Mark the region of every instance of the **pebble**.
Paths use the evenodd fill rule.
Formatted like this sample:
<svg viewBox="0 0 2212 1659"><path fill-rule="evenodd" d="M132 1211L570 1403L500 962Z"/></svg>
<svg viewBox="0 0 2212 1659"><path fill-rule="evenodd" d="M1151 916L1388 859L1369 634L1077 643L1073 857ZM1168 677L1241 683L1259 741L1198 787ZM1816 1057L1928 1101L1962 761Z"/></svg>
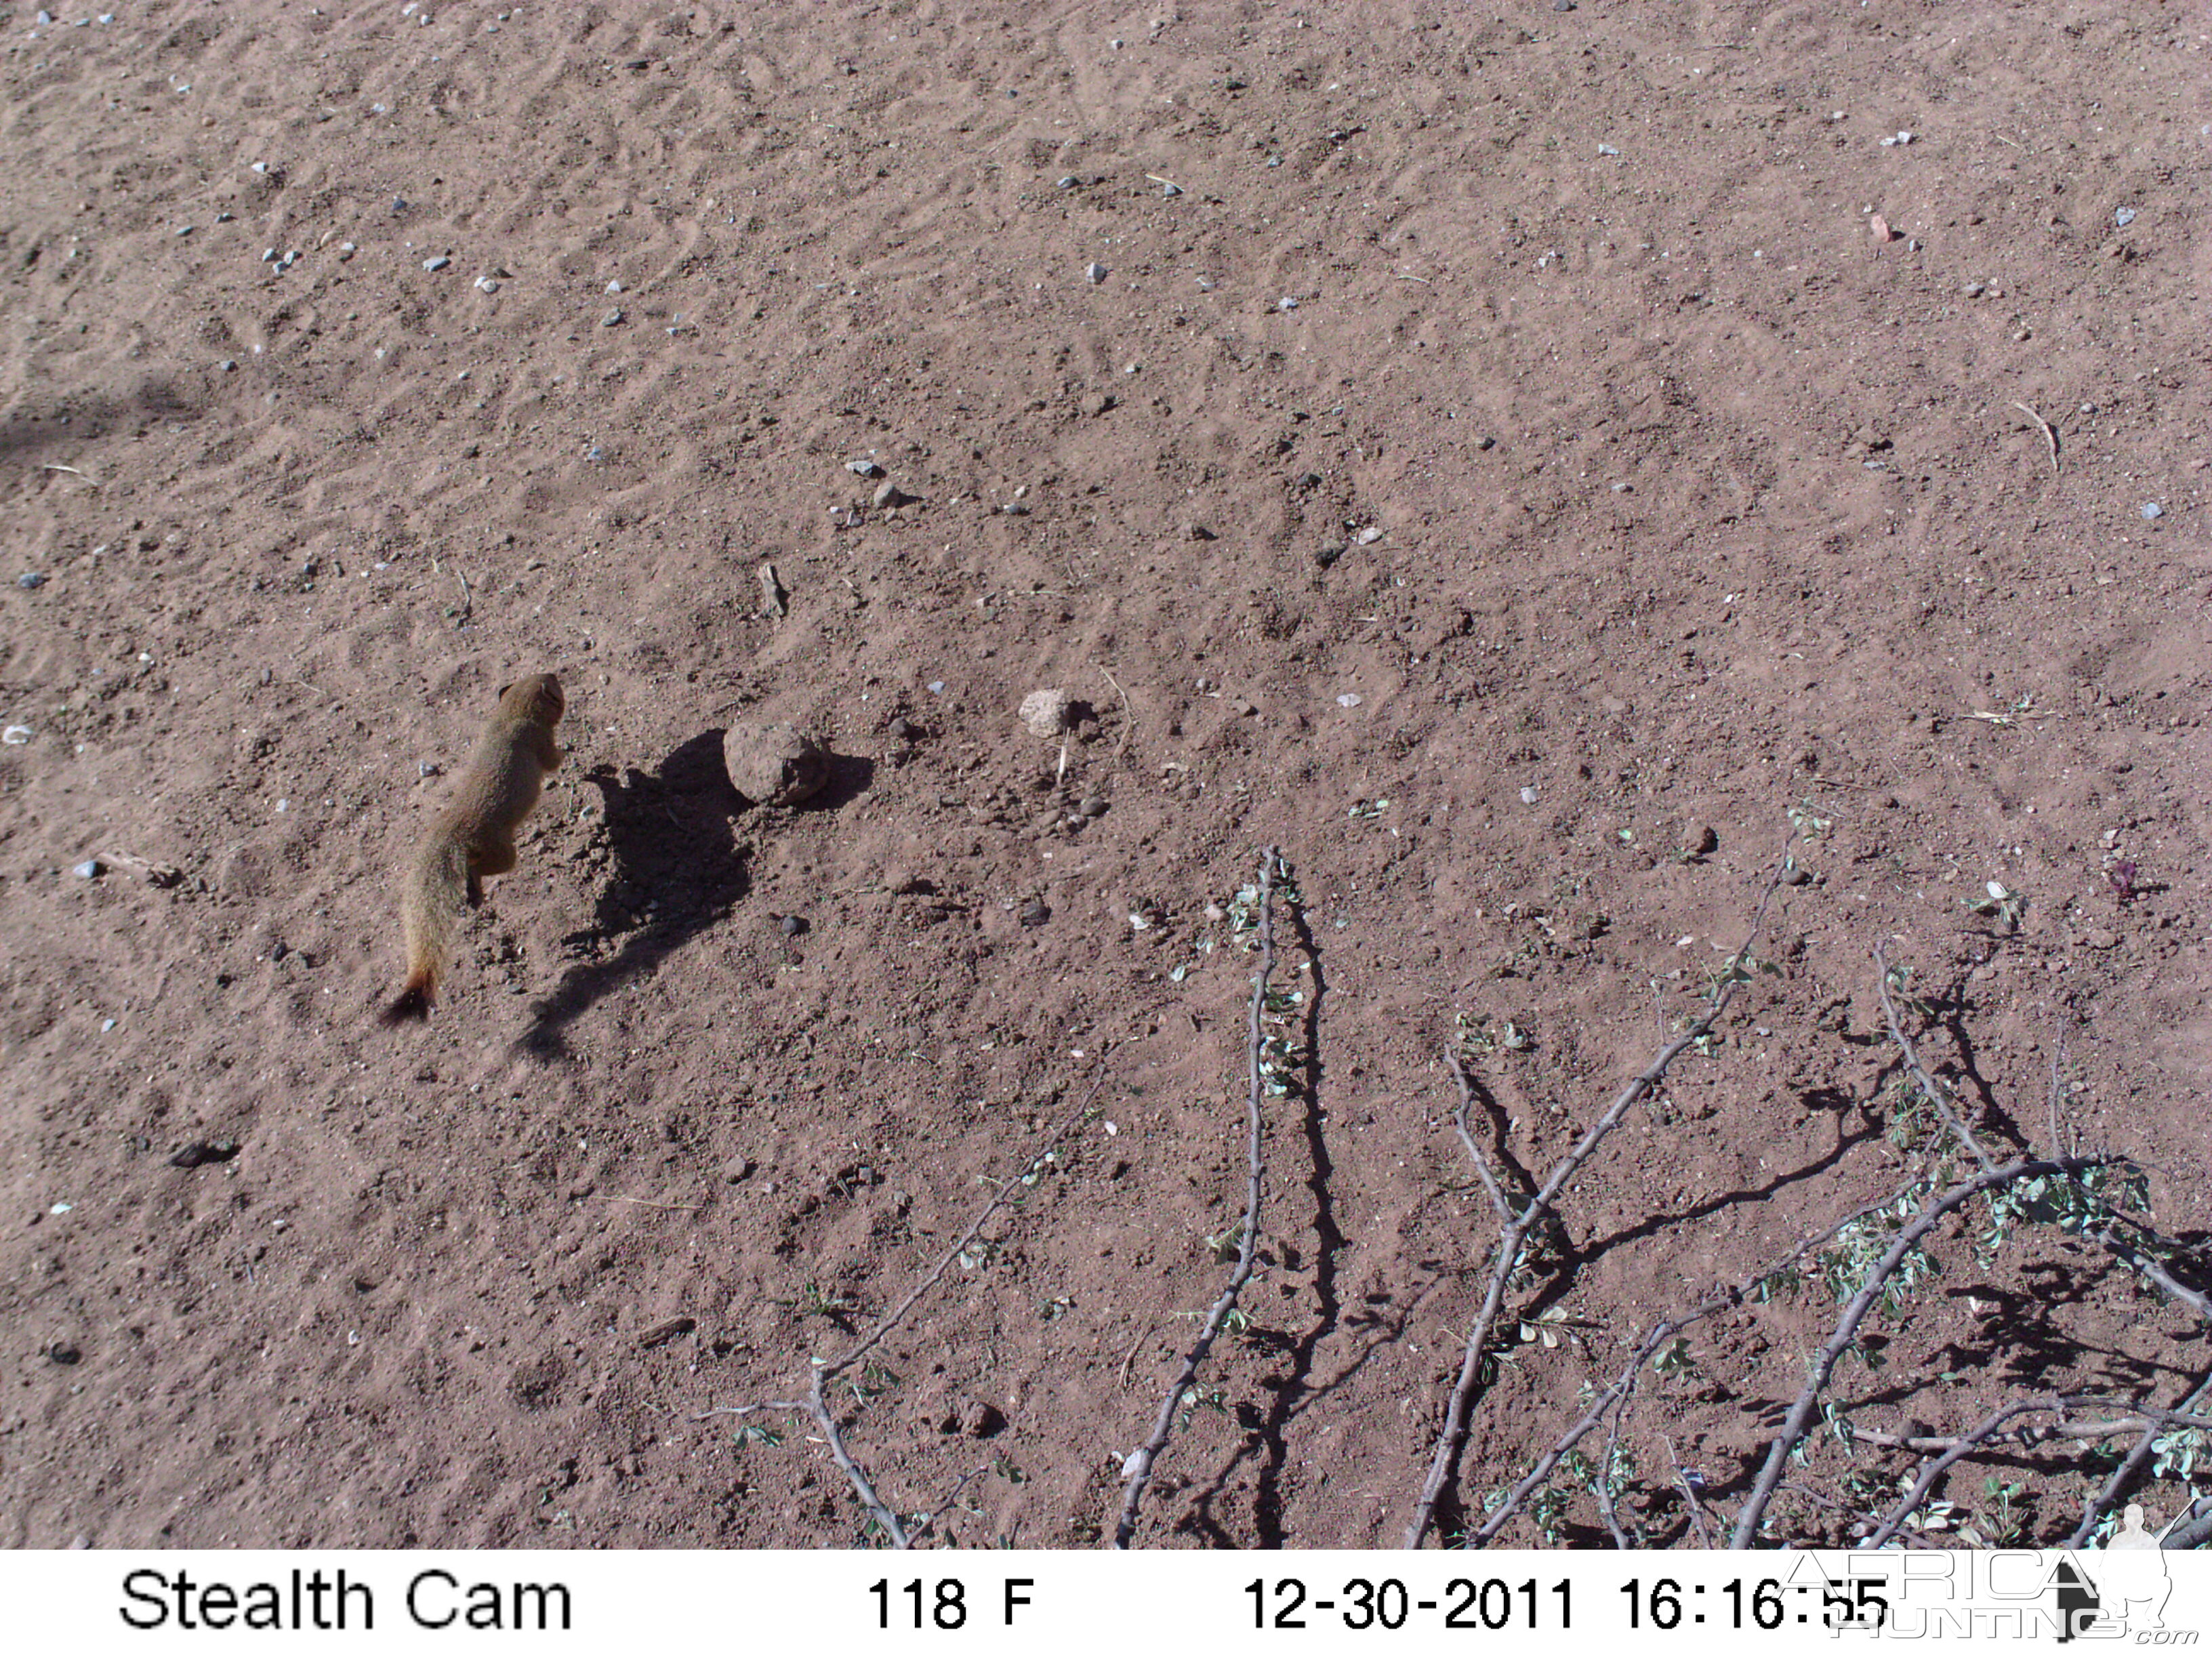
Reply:
<svg viewBox="0 0 2212 1659"><path fill-rule="evenodd" d="M609 281L605 288L605 292L610 295L618 295L623 291L623 286L618 279Z"/></svg>
<svg viewBox="0 0 2212 1659"><path fill-rule="evenodd" d="M235 372L237 366L235 360L225 359L220 361L217 365L219 370L225 373Z"/></svg>
<svg viewBox="0 0 2212 1659"><path fill-rule="evenodd" d="M2115 210L2115 222L2118 227L2124 228L2130 224L2136 217L2136 210L2130 208L2122 207Z"/></svg>
<svg viewBox="0 0 2212 1659"><path fill-rule="evenodd" d="M1965 285L1963 291L1966 297L1972 298L1980 298L1985 291L1985 285L1978 282L1970 282Z"/></svg>
<svg viewBox="0 0 2212 1659"><path fill-rule="evenodd" d="M26 572L18 576L16 584L21 590L33 591L46 585L48 580L46 574L38 572Z"/></svg>
<svg viewBox="0 0 2212 1659"><path fill-rule="evenodd" d="M2140 510L2141 516L2146 520L2154 520L2163 516L2164 510L2161 505L2154 501L2143 503Z"/></svg>
<svg viewBox="0 0 2212 1659"><path fill-rule="evenodd" d="M1339 696L1336 700L1339 706L1348 709L1360 706L1364 700L1360 694L1347 692Z"/></svg>
<svg viewBox="0 0 2212 1659"><path fill-rule="evenodd" d="M497 293L501 287L500 281L487 276L479 277L475 285L479 290L488 295Z"/></svg>
<svg viewBox="0 0 2212 1659"><path fill-rule="evenodd" d="M861 459L848 462L846 465L848 471L864 478L870 478L880 476L883 471L879 465L872 459Z"/></svg>
<svg viewBox="0 0 2212 1659"><path fill-rule="evenodd" d="M749 1157L739 1155L728 1159L721 1168L720 1176L725 1183L733 1185L740 1183L754 1173L757 1167L755 1161Z"/></svg>
<svg viewBox="0 0 2212 1659"><path fill-rule="evenodd" d="M1612 145L1601 143L1597 148L1597 154L1602 157L1618 157L1620 154L1620 150Z"/></svg>
<svg viewBox="0 0 2212 1659"><path fill-rule="evenodd" d="M1524 805L1534 805L1538 799L1538 791L1534 786L1523 786L1519 792L1519 797Z"/></svg>
<svg viewBox="0 0 2212 1659"><path fill-rule="evenodd" d="M73 866L72 873L80 878L88 880L97 878L105 872L105 866L97 859L90 859Z"/></svg>
<svg viewBox="0 0 2212 1659"><path fill-rule="evenodd" d="M1103 283L1109 273L1108 268L1101 263L1093 262L1087 266L1085 273L1087 279L1093 284Z"/></svg>
<svg viewBox="0 0 2212 1659"><path fill-rule="evenodd" d="M1064 190L1078 187L1079 181L1074 176L1063 176L1057 180L1057 187Z"/></svg>
<svg viewBox="0 0 2212 1659"><path fill-rule="evenodd" d="M1096 819L1103 816L1108 810L1108 803L1102 798L1094 796L1083 799L1078 805L1077 811L1079 816L1087 819Z"/></svg>
<svg viewBox="0 0 2212 1659"><path fill-rule="evenodd" d="M1287 312L1297 309L1299 301L1293 296L1285 295L1278 300L1277 307L1279 311Z"/></svg>
<svg viewBox="0 0 2212 1659"><path fill-rule="evenodd" d="M48 11L42 9L35 14L34 23L40 26L49 26L55 21Z"/></svg>
<svg viewBox="0 0 2212 1659"><path fill-rule="evenodd" d="M1347 551L1345 544L1339 543L1323 545L1316 550L1314 555L1316 563L1322 569L1329 568Z"/></svg>
<svg viewBox="0 0 2212 1659"><path fill-rule="evenodd" d="M872 504L879 510L891 510L917 499L902 491L891 480L884 479L872 495Z"/></svg>
<svg viewBox="0 0 2212 1659"><path fill-rule="evenodd" d="M912 742L922 735L922 728L902 716L896 716L889 722L886 729L888 733L893 739L902 742Z"/></svg>
<svg viewBox="0 0 2212 1659"><path fill-rule="evenodd" d="M1381 539L1384 532L1379 526L1370 525L1359 530L1353 539L1361 546L1371 545Z"/></svg>
<svg viewBox="0 0 2212 1659"><path fill-rule="evenodd" d="M427 761L418 763L418 778L427 779L441 775L442 768L440 763Z"/></svg>
<svg viewBox="0 0 2212 1659"><path fill-rule="evenodd" d="M809 924L805 917L794 915L786 915L778 918L777 925L783 936L787 938L797 937L808 930Z"/></svg>
<svg viewBox="0 0 2212 1659"><path fill-rule="evenodd" d="M1022 926L1030 927L1042 926L1049 920L1051 914L1049 907L1041 899L1031 900L1019 913L1018 921Z"/></svg>
<svg viewBox="0 0 2212 1659"><path fill-rule="evenodd" d="M1034 736L1045 738L1057 738L1070 725L1071 701L1065 690L1058 688L1034 690L1022 700L1018 710L1020 720Z"/></svg>
<svg viewBox="0 0 2212 1659"><path fill-rule="evenodd" d="M608 310L601 318L601 325L605 327L613 327L623 323L625 314L620 307L614 307Z"/></svg>
<svg viewBox="0 0 2212 1659"><path fill-rule="evenodd" d="M453 263L448 256L441 255L424 260L422 268L428 272L435 272L447 268Z"/></svg>
<svg viewBox="0 0 2212 1659"><path fill-rule="evenodd" d="M10 725L0 731L0 742L10 745L20 745L27 744L34 734L31 728L19 725Z"/></svg>
<svg viewBox="0 0 2212 1659"><path fill-rule="evenodd" d="M2091 928L2081 935L2083 944L2091 949L2107 950L2115 947L2118 942L2118 936L2112 931L2099 928Z"/></svg>
<svg viewBox="0 0 2212 1659"><path fill-rule="evenodd" d="M189 223L178 227L173 234L179 237L186 237L192 234L195 228L193 225Z"/></svg>

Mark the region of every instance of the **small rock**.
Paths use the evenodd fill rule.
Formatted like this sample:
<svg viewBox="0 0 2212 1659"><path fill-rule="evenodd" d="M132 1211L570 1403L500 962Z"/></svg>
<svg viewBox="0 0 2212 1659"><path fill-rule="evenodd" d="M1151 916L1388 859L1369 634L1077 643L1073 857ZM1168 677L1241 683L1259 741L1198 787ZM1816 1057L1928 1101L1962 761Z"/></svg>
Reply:
<svg viewBox="0 0 2212 1659"><path fill-rule="evenodd" d="M441 255L424 260L423 268L426 272L436 272L449 267L452 262L448 256Z"/></svg>
<svg viewBox="0 0 2212 1659"><path fill-rule="evenodd" d="M828 780L828 757L819 743L788 722L762 723L734 722L725 734L724 753L731 781L740 794L756 804L779 806L794 804L816 794Z"/></svg>
<svg viewBox="0 0 2212 1659"><path fill-rule="evenodd" d="M1209 542L1217 538L1215 533L1208 527L1200 524L1194 522L1186 526L1186 535L1188 539L1196 542Z"/></svg>
<svg viewBox="0 0 2212 1659"><path fill-rule="evenodd" d="M237 366L235 360L225 359L220 361L217 365L219 371L225 373L235 372Z"/></svg>
<svg viewBox="0 0 2212 1659"><path fill-rule="evenodd" d="M1096 819L1104 815L1108 810L1108 803L1102 798L1092 796L1083 799L1078 805L1077 811L1080 817L1088 819Z"/></svg>
<svg viewBox="0 0 2212 1659"><path fill-rule="evenodd" d="M1347 709L1359 707L1364 701L1360 694L1350 692L1339 695L1336 700L1339 706Z"/></svg>
<svg viewBox="0 0 2212 1659"><path fill-rule="evenodd" d="M1085 276L1093 285L1103 283L1109 273L1108 268L1101 263L1092 262L1086 267Z"/></svg>
<svg viewBox="0 0 2212 1659"><path fill-rule="evenodd" d="M618 279L612 279L606 285L605 292L609 295L618 295L623 291L623 286Z"/></svg>
<svg viewBox="0 0 2212 1659"><path fill-rule="evenodd" d="M892 481L886 479L878 485L872 497L872 505L878 510L889 511L915 502L917 498L903 491Z"/></svg>
<svg viewBox="0 0 2212 1659"><path fill-rule="evenodd" d="M1717 831L1708 824L1692 824L1684 830L1683 848L1687 856L1702 859L1717 850L1719 844Z"/></svg>
<svg viewBox="0 0 2212 1659"><path fill-rule="evenodd" d="M10 745L20 745L27 744L34 734L32 729L20 725L10 725L0 731L0 742Z"/></svg>
<svg viewBox="0 0 2212 1659"><path fill-rule="evenodd" d="M2124 228L2131 223L2136 216L2136 210L2130 208L2122 207L2115 210L2115 222L2118 227Z"/></svg>
<svg viewBox="0 0 2212 1659"><path fill-rule="evenodd" d="M787 592L781 583L775 567L772 562L763 562L758 568L757 576L762 596L762 611L769 617L781 617L787 614Z"/></svg>
<svg viewBox="0 0 2212 1659"><path fill-rule="evenodd" d="M2140 510L2141 516L2147 521L2158 520L2163 516L2164 509L2160 503L2154 501L2143 503Z"/></svg>
<svg viewBox="0 0 2212 1659"><path fill-rule="evenodd" d="M797 937L808 931L809 924L805 917L795 915L784 915L776 919L779 931L786 939Z"/></svg>
<svg viewBox="0 0 2212 1659"><path fill-rule="evenodd" d="M477 289L487 295L495 294L500 291L501 284L498 280L487 276L478 277L475 285Z"/></svg>
<svg viewBox="0 0 2212 1659"><path fill-rule="evenodd" d="M923 729L903 716L896 716L887 724L886 732L894 740L904 743L916 741L923 733Z"/></svg>
<svg viewBox="0 0 2212 1659"><path fill-rule="evenodd" d="M1057 187L1062 189L1071 189L1078 187L1079 182L1074 176L1063 176L1056 181Z"/></svg>
<svg viewBox="0 0 2212 1659"><path fill-rule="evenodd" d="M73 1343L60 1341L50 1345L46 1351L46 1357L50 1362L64 1366L74 1366L81 1362L82 1350Z"/></svg>
<svg viewBox="0 0 2212 1659"><path fill-rule="evenodd" d="M1000 1432L1006 1425L1006 1419L994 1407L985 1401L970 1399L961 1407L960 1426L963 1433L972 1438L988 1438Z"/></svg>
<svg viewBox="0 0 2212 1659"><path fill-rule="evenodd" d="M1794 887L1807 885L1812 879L1811 872L1792 858L1786 865L1782 878L1784 884Z"/></svg>
<svg viewBox="0 0 2212 1659"><path fill-rule="evenodd" d="M626 313L619 307L609 308L601 319L601 326L611 328L621 325L624 320Z"/></svg>
<svg viewBox="0 0 2212 1659"><path fill-rule="evenodd" d="M757 1167L755 1161L748 1156L738 1155L726 1161L720 1169L720 1178L726 1184L735 1185L743 1182L754 1173Z"/></svg>
<svg viewBox="0 0 2212 1659"><path fill-rule="evenodd" d="M72 867L72 873L79 878L88 880L94 878L104 873L106 867L98 859L89 859Z"/></svg>
<svg viewBox="0 0 2212 1659"><path fill-rule="evenodd" d="M1022 926L1031 928L1044 925L1049 919L1052 914L1048 906L1040 899L1033 899L1022 908L1018 915L1018 921Z"/></svg>
<svg viewBox="0 0 2212 1659"><path fill-rule="evenodd" d="M1299 302L1296 297L1285 295L1279 298L1277 303L1277 310L1283 312L1297 310Z"/></svg>
<svg viewBox="0 0 2212 1659"><path fill-rule="evenodd" d="M1381 527L1370 525L1361 528L1353 538L1356 543L1362 546L1371 545L1381 539L1384 533Z"/></svg>
<svg viewBox="0 0 2212 1659"><path fill-rule="evenodd" d="M1571 12L1577 9L1577 0L1553 0L1553 10L1557 13L1565 13Z"/></svg>
<svg viewBox="0 0 2212 1659"><path fill-rule="evenodd" d="M1057 737L1071 725L1071 700L1062 689L1052 688L1033 690L1024 698L1018 710L1020 720L1035 736L1046 738Z"/></svg>
<svg viewBox="0 0 2212 1659"><path fill-rule="evenodd" d="M190 1170L205 1164L225 1163L236 1157L240 1149L235 1140L221 1139L214 1141L195 1140L179 1149L167 1161L172 1167Z"/></svg>
<svg viewBox="0 0 2212 1659"><path fill-rule="evenodd" d="M1539 797L1537 789L1533 786L1523 786L1519 791L1519 798L1524 805L1533 805L1536 804Z"/></svg>
<svg viewBox="0 0 2212 1659"><path fill-rule="evenodd" d="M2082 943L2089 948L2100 951L2112 949L2118 944L2118 937L2114 932L2100 928L2094 928L2085 931L2081 936Z"/></svg>
<svg viewBox="0 0 2212 1659"><path fill-rule="evenodd" d="M19 575L16 584L21 590L34 591L45 586L49 579L46 574L39 572L27 572Z"/></svg>
<svg viewBox="0 0 2212 1659"><path fill-rule="evenodd" d="M1340 559L1347 550L1346 545L1341 542L1326 544L1316 550L1314 556L1316 563L1323 569L1328 569Z"/></svg>
<svg viewBox="0 0 2212 1659"><path fill-rule="evenodd" d="M442 767L438 762L418 762L418 778L426 779L442 775Z"/></svg>
<svg viewBox="0 0 2212 1659"><path fill-rule="evenodd" d="M874 460L863 458L848 462L846 465L848 471L864 478L872 478L880 476L884 469Z"/></svg>

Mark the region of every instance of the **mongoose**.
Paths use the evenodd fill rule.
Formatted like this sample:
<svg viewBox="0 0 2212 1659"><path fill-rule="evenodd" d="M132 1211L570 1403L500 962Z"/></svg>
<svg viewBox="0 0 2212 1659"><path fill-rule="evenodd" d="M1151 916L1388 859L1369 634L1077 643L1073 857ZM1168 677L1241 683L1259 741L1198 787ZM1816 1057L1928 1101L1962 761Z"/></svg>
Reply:
<svg viewBox="0 0 2212 1659"><path fill-rule="evenodd" d="M495 712L479 738L450 801L422 840L404 879L401 903L409 974L402 991L380 1016L386 1025L428 1017L448 956L451 935L464 903L473 908L483 901L482 878L512 872L518 861L514 834L540 798L544 779L563 758L553 732L565 709L563 695L555 676L541 673L502 687Z"/></svg>

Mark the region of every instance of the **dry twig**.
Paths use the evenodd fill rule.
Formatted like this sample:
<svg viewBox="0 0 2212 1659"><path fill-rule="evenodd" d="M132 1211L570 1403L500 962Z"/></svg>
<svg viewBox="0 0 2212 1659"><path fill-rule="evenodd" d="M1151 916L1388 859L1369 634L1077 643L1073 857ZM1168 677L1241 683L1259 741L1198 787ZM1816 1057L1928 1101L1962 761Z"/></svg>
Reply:
<svg viewBox="0 0 2212 1659"><path fill-rule="evenodd" d="M1637 1102L1655 1091L1676 1056L1708 1034L1729 1005L1741 978L1735 971L1726 971L1704 1015L1678 1038L1667 1044L1647 1068L1628 1083L1601 1116L1558 1164L1543 1186L1502 1230L1484 1302L1471 1330L1427 1477L1404 1540L1407 1549L1419 1548L1431 1524L1435 1506L1453 1469L1468 1432L1468 1416L1488 1340L1528 1235L1548 1213L1567 1182ZM1745 945L1729 958L1729 969L1739 969L1760 935L1767 909L1788 869L1792 836L1758 906Z"/></svg>
<svg viewBox="0 0 2212 1659"><path fill-rule="evenodd" d="M1261 856L1258 899L1261 963L1255 976L1248 1022L1248 1194L1237 1264L1162 1404L1150 1438L1124 1462L1127 1484L1114 1541L1115 1549L1127 1549L1135 1531L1139 1507L1156 1460L1172 1431L1176 1408L1189 1389L1250 1274L1255 1255L1263 1182L1261 1109L1265 1084L1262 1021L1269 980L1274 963L1273 908L1275 880L1283 866L1279 849L1270 846Z"/></svg>
<svg viewBox="0 0 2212 1659"><path fill-rule="evenodd" d="M1929 1198L1894 1239L1849 1304L1832 1335L1814 1358L1811 1376L1770 1445L1766 1460L1732 1531L1730 1548L1753 1548L1762 1517L1775 1492L1790 1455L1808 1428L1821 1394L1842 1355L1852 1346L1857 1329L1873 1307L1885 1285L1921 1240L1949 1213L1981 1193L2045 1174L2075 1174L2123 1161L2115 1157L2022 1160L1981 1173Z"/></svg>
<svg viewBox="0 0 2212 1659"><path fill-rule="evenodd" d="M1469 1533L1465 1543L1471 1548L1489 1543L1535 1490L1544 1484L1559 1462L1595 1428L1614 1401L1625 1400L1640 1370L1682 1331L1742 1303L1760 1285L1790 1268L1808 1252L1828 1242L1851 1224L1887 1209L1920 1181L1917 1176L1886 1198L1858 1209L1816 1233L1806 1236L1787 1251L1732 1285L1722 1287L1685 1312L1666 1316L1656 1322L1613 1381L1529 1471Z"/></svg>
<svg viewBox="0 0 2212 1659"><path fill-rule="evenodd" d="M1944 1473L1953 1465L1987 1445L2012 1419L2035 1412L2062 1412L2065 1406L2061 1400L2048 1398L2043 1400L2011 1402L1995 1409L1942 1454L1927 1460L1913 1486L1886 1515L1861 1547L1878 1550L1895 1536Z"/></svg>
<svg viewBox="0 0 2212 1659"><path fill-rule="evenodd" d="M1920 1060L1915 1048L1901 1030L1890 988L1891 969L1882 948L1877 944L1873 953L1879 970L1878 992L1889 1031L1924 1094L1929 1098L1957 1139L1971 1152L1985 1173L1996 1165L1953 1105L1948 1096Z"/></svg>
<svg viewBox="0 0 2212 1659"><path fill-rule="evenodd" d="M845 1474L862 1504L894 1547L910 1548L917 1535L908 1533L897 1515L878 1497L866 1472L847 1450L839 1425L824 1397L825 1383L852 1369L897 1327L920 1300L941 1283L950 1269L996 1212L1011 1202L1059 1146L1087 1116L1104 1080L1111 1044L1101 1046L1094 1081L1079 1105L1042 1139L1017 1176L1008 1180L929 1273L848 1352L836 1361L812 1361L811 1386L805 1401L770 1401L738 1407L716 1407L693 1416L696 1422L720 1413L743 1417L764 1411L810 1417L822 1433L834 1462Z"/></svg>
<svg viewBox="0 0 2212 1659"><path fill-rule="evenodd" d="M2032 407L2023 402L2014 400L2012 406L2027 413L2042 432L2048 446L2051 467L2055 477L2059 470L2059 447L2057 434L2051 426Z"/></svg>
<svg viewBox="0 0 2212 1659"><path fill-rule="evenodd" d="M1454 1118L1455 1127L1501 1220L1510 1224L1516 1214L1476 1145L1467 1125L1473 1097L1473 1085L1458 1055L1448 1051L1445 1056L1459 1085L1460 1099Z"/></svg>

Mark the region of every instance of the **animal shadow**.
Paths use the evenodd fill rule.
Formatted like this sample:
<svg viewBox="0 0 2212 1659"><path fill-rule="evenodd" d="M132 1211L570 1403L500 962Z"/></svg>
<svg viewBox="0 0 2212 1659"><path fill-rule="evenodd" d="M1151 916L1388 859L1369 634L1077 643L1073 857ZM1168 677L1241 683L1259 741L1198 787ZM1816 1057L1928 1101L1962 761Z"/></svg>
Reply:
<svg viewBox="0 0 2212 1659"><path fill-rule="evenodd" d="M564 941L592 958L569 965L557 988L533 1008L533 1022L520 1043L528 1051L549 1057L564 1051L563 1028L609 991L647 971L727 915L750 889L745 853L732 832L732 817L744 804L727 776L720 730L690 738L665 757L655 773L598 768L585 779L601 792L613 867L599 896L593 924Z"/></svg>

